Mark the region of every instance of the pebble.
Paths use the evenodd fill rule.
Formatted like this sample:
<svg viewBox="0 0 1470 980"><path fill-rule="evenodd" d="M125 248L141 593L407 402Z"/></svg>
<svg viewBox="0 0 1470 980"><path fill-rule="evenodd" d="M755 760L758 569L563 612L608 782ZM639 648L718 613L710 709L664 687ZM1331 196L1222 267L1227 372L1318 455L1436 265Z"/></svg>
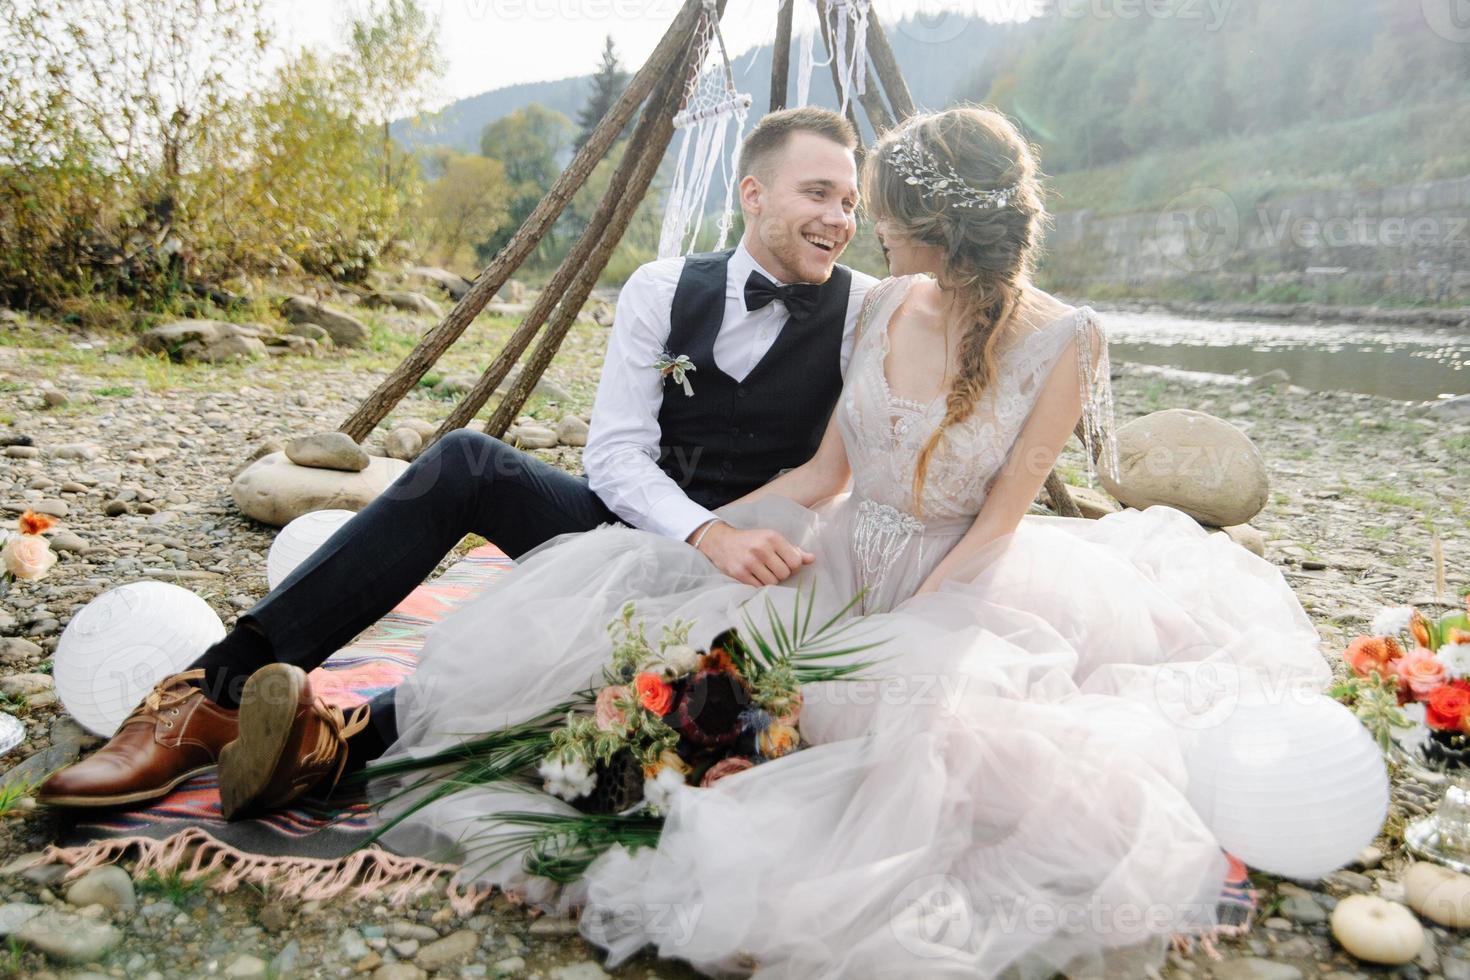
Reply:
<svg viewBox="0 0 1470 980"><path fill-rule="evenodd" d="M576 964L555 968L550 971L551 980L609 980L610 975L597 964L590 961ZM1282 976L1281 980L1289 980Z"/></svg>
<svg viewBox="0 0 1470 980"><path fill-rule="evenodd" d="M388 924L386 932L389 937L400 939L412 939L424 942L429 942L439 938L438 932L431 927L403 920L396 920Z"/></svg>
<svg viewBox="0 0 1470 980"><path fill-rule="evenodd" d="M98 446L88 443L70 443L57 446L50 451L52 456L59 459L90 461L97 459L101 452Z"/></svg>
<svg viewBox="0 0 1470 980"><path fill-rule="evenodd" d="M128 507L126 503L118 499L114 499L106 502L103 508L104 514L109 517L116 517L128 513Z"/></svg>
<svg viewBox="0 0 1470 980"><path fill-rule="evenodd" d="M85 555L88 550L88 546L84 539L72 532L59 532L51 537L50 542L52 550L59 553L73 553L79 555Z"/></svg>
<svg viewBox="0 0 1470 980"><path fill-rule="evenodd" d="M1285 917L1297 923L1310 925L1327 921L1327 914L1321 906L1309 896L1304 894L1286 894L1282 900L1280 907L1280 913Z"/></svg>
<svg viewBox="0 0 1470 980"><path fill-rule="evenodd" d="M360 472L368 467L370 461L367 453L349 436L341 432L334 431L319 433L291 440L286 444L285 453L290 461L301 466L352 472Z"/></svg>
<svg viewBox="0 0 1470 980"><path fill-rule="evenodd" d="M265 961L249 954L242 954L234 959L224 971L223 976L233 978L237 980L265 980L270 974L270 967Z"/></svg>
<svg viewBox="0 0 1470 980"><path fill-rule="evenodd" d="M15 934L19 940L65 962L84 963L95 960L119 942L122 937L121 931L109 924L87 919L74 914L48 910L27 921Z"/></svg>
<svg viewBox="0 0 1470 980"><path fill-rule="evenodd" d="M32 446L12 445L5 448L4 455L10 458L17 459L34 459L40 457L40 450Z"/></svg>
<svg viewBox="0 0 1470 980"><path fill-rule="evenodd" d="M478 949L479 937L475 932L468 930L459 930L428 944L418 951L415 962L426 970L438 970L457 962L468 959Z"/></svg>
<svg viewBox="0 0 1470 980"><path fill-rule="evenodd" d="M130 912L136 909L137 902L133 881L127 871L116 865L107 865L89 871L66 888L65 895L66 901L75 906L99 905L108 910Z"/></svg>
<svg viewBox="0 0 1470 980"><path fill-rule="evenodd" d="M373 971L372 980L425 980L428 975L424 970L415 965L407 963L388 963Z"/></svg>
<svg viewBox="0 0 1470 980"><path fill-rule="evenodd" d="M69 505L64 501L52 498L38 501L31 505L31 509L38 513L64 519L70 511Z"/></svg>

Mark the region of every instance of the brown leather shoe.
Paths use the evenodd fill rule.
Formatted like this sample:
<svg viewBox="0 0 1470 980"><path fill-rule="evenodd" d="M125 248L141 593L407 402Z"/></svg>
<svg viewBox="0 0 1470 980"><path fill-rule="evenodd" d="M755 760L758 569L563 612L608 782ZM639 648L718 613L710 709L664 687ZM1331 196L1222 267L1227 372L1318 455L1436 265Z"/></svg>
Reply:
<svg viewBox="0 0 1470 980"><path fill-rule="evenodd" d="M233 820L290 803L323 781L330 790L340 778L347 759L347 738L367 727L370 707L362 704L349 716L313 694L307 675L298 667L277 662L254 672L246 683L241 696L239 738L224 750L218 763L222 811L226 819Z"/></svg>
<svg viewBox="0 0 1470 980"><path fill-rule="evenodd" d="M208 700L190 681L204 676L204 670L193 670L164 677L122 723L109 741L90 756L52 774L39 787L35 798L42 804L67 807L105 807L150 800L164 795L189 778L214 768L223 748L237 736L237 711L225 709Z"/></svg>

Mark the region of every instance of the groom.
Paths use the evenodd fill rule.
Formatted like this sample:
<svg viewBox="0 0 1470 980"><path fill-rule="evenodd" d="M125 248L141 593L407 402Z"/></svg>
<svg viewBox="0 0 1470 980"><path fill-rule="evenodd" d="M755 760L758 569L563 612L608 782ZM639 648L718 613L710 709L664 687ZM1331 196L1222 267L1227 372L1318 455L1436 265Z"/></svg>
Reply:
<svg viewBox="0 0 1470 980"><path fill-rule="evenodd" d="M406 597L466 533L478 533L515 557L560 534L618 521L688 542L725 573L749 584L775 584L813 559L772 529L734 529L711 512L813 456L842 386L858 312L872 278L835 264L856 229L856 132L841 115L810 106L766 115L741 145L739 190L746 231L731 251L655 261L638 268L620 293L583 459L588 478L581 480L481 433L460 429L438 441L185 671L162 681L100 750L45 780L36 796L42 804L96 808L154 799L219 763L223 813L230 819L287 803L316 785L329 788L343 772L379 756L396 737L393 690L348 716L314 696L305 674ZM668 369L683 356L687 372Z"/></svg>

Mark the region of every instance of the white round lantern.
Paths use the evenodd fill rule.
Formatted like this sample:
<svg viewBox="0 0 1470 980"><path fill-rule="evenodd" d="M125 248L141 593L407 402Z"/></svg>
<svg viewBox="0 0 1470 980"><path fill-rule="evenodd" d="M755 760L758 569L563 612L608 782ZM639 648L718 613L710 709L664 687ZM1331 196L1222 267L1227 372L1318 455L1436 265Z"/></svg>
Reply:
<svg viewBox="0 0 1470 980"><path fill-rule="evenodd" d="M207 603L189 590L164 582L140 581L117 587L97 597L74 615L59 640L54 657L53 675L57 694L68 712L84 727L97 735L110 736L160 679L183 670L210 646L225 637L225 627Z"/></svg>
<svg viewBox="0 0 1470 980"><path fill-rule="evenodd" d="M1372 737L1348 708L1326 696L1314 695L1305 699L1288 697L1275 704L1240 704L1218 725L1203 731L1189 754L1189 800L1223 847L1251 867L1285 877L1312 881L1346 865L1375 838L1388 812L1389 784L1384 758Z"/></svg>
<svg viewBox="0 0 1470 980"><path fill-rule="evenodd" d="M310 512L289 522L278 534L269 551L267 559L267 578L269 588L273 590L343 525L355 515L354 511L334 509Z"/></svg>

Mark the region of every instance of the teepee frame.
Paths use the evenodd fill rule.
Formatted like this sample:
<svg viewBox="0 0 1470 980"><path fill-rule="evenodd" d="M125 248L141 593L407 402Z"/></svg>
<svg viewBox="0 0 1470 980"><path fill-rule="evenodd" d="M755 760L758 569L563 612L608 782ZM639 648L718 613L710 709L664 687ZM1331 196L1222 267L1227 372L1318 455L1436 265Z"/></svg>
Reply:
<svg viewBox="0 0 1470 980"><path fill-rule="evenodd" d="M686 90L703 65L707 47L705 17L722 18L727 0L686 0L658 45L511 240L497 253L460 300L344 422L339 430L361 443L431 369L538 246L634 115L639 117L624 154L591 220L523 319L483 374L448 415L430 443L473 420L529 348L532 354L485 424L486 434L503 437L556 354L644 197L674 134L673 119L681 109ZM880 135L916 112L914 103L875 10L868 10L864 92L848 100L847 113L856 128L856 106L860 104L871 128ZM786 108L794 4L803 0L781 0L772 63L770 111ZM1062 481L1053 470L1044 487L1055 511L1066 516L1081 516ZM829 54L834 83L840 93L839 60L824 12L829 0L818 0L820 29Z"/></svg>

